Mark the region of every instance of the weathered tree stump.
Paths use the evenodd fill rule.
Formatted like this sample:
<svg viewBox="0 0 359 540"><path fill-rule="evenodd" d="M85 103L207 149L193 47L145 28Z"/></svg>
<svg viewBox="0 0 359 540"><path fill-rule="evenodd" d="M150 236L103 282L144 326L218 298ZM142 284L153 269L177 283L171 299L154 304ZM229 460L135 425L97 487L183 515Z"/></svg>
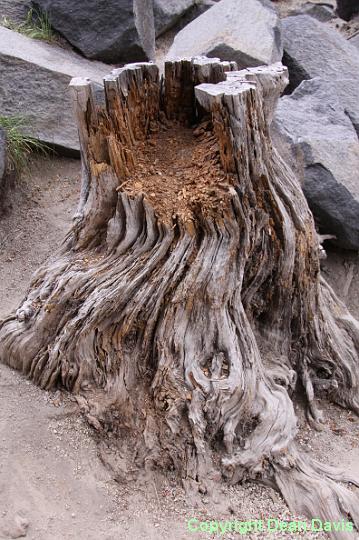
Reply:
<svg viewBox="0 0 359 540"><path fill-rule="evenodd" d="M358 366L359 326L320 275L320 247L312 216L298 182L271 144L269 126L276 100L288 82L286 70L280 64L237 72L234 65L204 58L167 63L162 81L154 64L134 64L114 71L104 82L104 89L94 88L89 81L76 79L72 83L82 151L83 179L81 198L75 222L60 250L34 276L28 293L17 312L0 323L0 359L28 376L46 390L58 385L80 396L89 421L103 432L114 431L135 466L175 468L185 483L205 490L209 480L238 482L245 478L266 482L280 490L292 511L333 521L349 516L359 530L359 496L335 481L355 482L353 478L299 454L294 439L298 429L293 404L301 388L306 397L309 421L317 427L323 420L315 399L324 396L358 413ZM347 536L342 533L331 533L339 539Z"/></svg>

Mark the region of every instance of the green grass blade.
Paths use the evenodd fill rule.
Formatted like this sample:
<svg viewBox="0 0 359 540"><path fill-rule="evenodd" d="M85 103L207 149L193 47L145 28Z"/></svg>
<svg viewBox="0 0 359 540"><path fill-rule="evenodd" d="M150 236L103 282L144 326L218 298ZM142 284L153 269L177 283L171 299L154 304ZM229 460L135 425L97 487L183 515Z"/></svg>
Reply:
<svg viewBox="0 0 359 540"><path fill-rule="evenodd" d="M0 128L3 128L6 134L8 159L8 165L11 170L15 170L18 174L27 167L29 157L32 152L38 152L48 154L51 149L45 144L26 133L29 127L29 122L25 117L19 116L8 117L4 116L0 116Z"/></svg>

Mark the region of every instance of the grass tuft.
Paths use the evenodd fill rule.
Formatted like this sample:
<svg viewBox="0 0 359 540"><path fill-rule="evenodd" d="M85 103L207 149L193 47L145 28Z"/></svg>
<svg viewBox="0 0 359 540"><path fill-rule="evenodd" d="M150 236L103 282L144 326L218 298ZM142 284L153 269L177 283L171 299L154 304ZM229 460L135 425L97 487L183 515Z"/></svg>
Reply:
<svg viewBox="0 0 359 540"><path fill-rule="evenodd" d="M38 152L46 154L51 150L47 145L24 133L24 131L29 125L25 117L19 116L6 117L0 115L0 128L4 129L6 136L7 146L8 166L10 170L14 171L18 174L27 167L30 154L33 152Z"/></svg>
<svg viewBox="0 0 359 540"><path fill-rule="evenodd" d="M54 32L50 23L47 13L38 12L31 8L28 12L25 21L22 23L16 23L10 19L3 17L1 24L5 27L11 30L16 31L28 37L49 42L53 42L57 40L56 34Z"/></svg>

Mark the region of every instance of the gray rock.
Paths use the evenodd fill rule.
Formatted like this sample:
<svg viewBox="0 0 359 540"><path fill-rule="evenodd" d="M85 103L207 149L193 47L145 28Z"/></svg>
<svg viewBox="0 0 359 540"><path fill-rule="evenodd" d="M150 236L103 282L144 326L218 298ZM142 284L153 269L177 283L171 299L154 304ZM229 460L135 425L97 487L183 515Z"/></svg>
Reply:
<svg viewBox="0 0 359 540"><path fill-rule="evenodd" d="M197 4L196 0L154 0L153 2L155 22L156 35L161 35L172 27L192 8Z"/></svg>
<svg viewBox="0 0 359 540"><path fill-rule="evenodd" d="M31 0L0 0L0 23L4 17L16 23L22 23L26 18L27 14L31 7Z"/></svg>
<svg viewBox="0 0 359 540"><path fill-rule="evenodd" d="M303 163L304 183L304 191L310 206L317 219L322 232L335 235L340 247L359 250L359 140L349 118L347 116L336 92L336 84L316 78L302 83L291 96L281 97L275 114L274 127L290 145L293 155Z"/></svg>
<svg viewBox="0 0 359 540"><path fill-rule="evenodd" d="M285 18L282 22L282 30L284 51L283 62L289 69L290 81L288 92L292 91L304 80L318 77L330 81L336 81L338 94L359 135L359 97L358 93L359 83L359 51L337 32L329 27L306 15Z"/></svg>
<svg viewBox="0 0 359 540"><path fill-rule="evenodd" d="M274 63L282 59L282 48L279 19L275 10L270 3L265 0L222 0L185 27L182 31L178 33L166 59L172 60L178 57L188 57L204 55L211 57L217 57L223 60L236 61L240 68L255 66Z"/></svg>
<svg viewBox="0 0 359 540"><path fill-rule="evenodd" d="M160 37L168 31L170 30L175 31L176 34L192 21L197 18L221 0L194 0L192 6L177 17L172 17L171 20L162 19L162 16L159 17L154 3L155 26L156 28L156 37ZM167 1L163 0L158 0L160 2L167 5ZM163 26L163 22L165 22L165 26ZM155 4L157 0L154 0Z"/></svg>
<svg viewBox="0 0 359 540"><path fill-rule="evenodd" d="M181 21L185 21L184 22L180 29L181 29L195 19L204 13L218 2L222 0L197 0L193 7L181 18Z"/></svg>
<svg viewBox="0 0 359 540"><path fill-rule="evenodd" d="M354 46L358 49L359 49L359 33L349 39L349 43Z"/></svg>
<svg viewBox="0 0 359 540"><path fill-rule="evenodd" d="M358 0L337 0L337 12L339 17L343 19L348 20L354 15L358 13L359 13L359 4Z"/></svg>
<svg viewBox="0 0 359 540"><path fill-rule="evenodd" d="M68 89L69 82L73 76L88 77L96 82L101 83L103 77L109 72L109 66L96 62L91 62L78 56L70 51L39 41L31 39L0 26L0 110L2 115L10 116L19 115L27 117L31 128L31 134L40 140L60 147L64 149L75 150L79 149L77 129L74 119L72 103Z"/></svg>
<svg viewBox="0 0 359 540"><path fill-rule="evenodd" d="M319 3L307 2L300 7L300 9L295 10L289 14L292 16L302 14L308 15L316 19L321 22L327 22L336 17L334 9L331 5L323 3Z"/></svg>
<svg viewBox="0 0 359 540"><path fill-rule="evenodd" d="M155 53L155 33L152 0L84 0L80 1L68 0L33 0L33 5L38 9L47 12L52 26L60 33L77 49L87 58L100 60L109 63L130 62L154 59Z"/></svg>

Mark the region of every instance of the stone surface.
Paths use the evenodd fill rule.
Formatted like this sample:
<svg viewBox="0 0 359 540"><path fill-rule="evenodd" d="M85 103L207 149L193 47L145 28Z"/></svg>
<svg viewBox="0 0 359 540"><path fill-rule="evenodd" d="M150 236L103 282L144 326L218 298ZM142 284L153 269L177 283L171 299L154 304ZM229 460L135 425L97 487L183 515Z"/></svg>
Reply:
<svg viewBox="0 0 359 540"><path fill-rule="evenodd" d="M160 35L168 30L175 25L182 16L197 4L196 0L154 0L153 4L154 8L155 25L156 35Z"/></svg>
<svg viewBox="0 0 359 540"><path fill-rule="evenodd" d="M16 23L20 23L25 20L28 12L31 7L31 0L0 0L0 23L3 18L6 18Z"/></svg>
<svg viewBox="0 0 359 540"><path fill-rule="evenodd" d="M281 97L275 114L274 127L290 145L297 162L303 162L304 190L310 206L319 223L321 232L335 235L340 247L359 250L359 139L336 93L336 84L316 78L302 83L291 96Z"/></svg>
<svg viewBox="0 0 359 540"><path fill-rule="evenodd" d="M359 33L349 39L349 43L354 46L358 49L359 49Z"/></svg>
<svg viewBox="0 0 359 540"><path fill-rule="evenodd" d="M276 12L272 5L265 0L222 0L193 21L178 33L166 59L172 60L178 57L187 57L203 55L211 57L218 57L222 60L235 61L240 68L269 64L280 61L282 56L282 48L280 30L280 22Z"/></svg>
<svg viewBox="0 0 359 540"><path fill-rule="evenodd" d="M323 4L319 3L308 2L304 4L299 8L290 13L290 16L301 14L308 15L322 22L327 22L332 19L336 17L334 10L334 8L324 3Z"/></svg>
<svg viewBox="0 0 359 540"><path fill-rule="evenodd" d="M173 17L170 23L163 26L161 20L156 13L156 8L154 13L155 15L156 37L163 37L168 39L166 35L168 31L171 33L171 37L169 38L172 42L175 35L186 26L216 4L219 0L194 0L194 3L178 17ZM163 0L158 0L162 3L168 3ZM160 42L156 42L158 47Z"/></svg>
<svg viewBox="0 0 359 540"><path fill-rule="evenodd" d="M140 61L154 58L155 50L155 33L152 0L85 0L81 1L67 0L33 0L33 5L37 8L47 12L52 26L60 33L77 49L87 58L100 60L109 63Z"/></svg>
<svg viewBox="0 0 359 540"><path fill-rule="evenodd" d="M79 76L88 77L98 83L102 82L102 77L109 73L109 66L96 62L91 62L78 56L70 51L39 41L28 38L5 28L0 27L0 108L1 114L9 116L19 115L27 117L31 130L31 134L40 140L70 150L79 150L78 136L73 113L72 102L68 89L69 83L72 77Z"/></svg>
<svg viewBox="0 0 359 540"><path fill-rule="evenodd" d="M343 19L348 20L354 15L358 13L359 13L359 4L358 0L337 0L337 10L338 16L342 18Z"/></svg>
<svg viewBox="0 0 359 540"><path fill-rule="evenodd" d="M359 50L336 31L306 15L298 16L288 17L282 21L283 44L284 50L283 63L288 66L290 78L289 92L293 91L303 80L319 77L326 80L336 81L337 91L344 107L359 134Z"/></svg>

